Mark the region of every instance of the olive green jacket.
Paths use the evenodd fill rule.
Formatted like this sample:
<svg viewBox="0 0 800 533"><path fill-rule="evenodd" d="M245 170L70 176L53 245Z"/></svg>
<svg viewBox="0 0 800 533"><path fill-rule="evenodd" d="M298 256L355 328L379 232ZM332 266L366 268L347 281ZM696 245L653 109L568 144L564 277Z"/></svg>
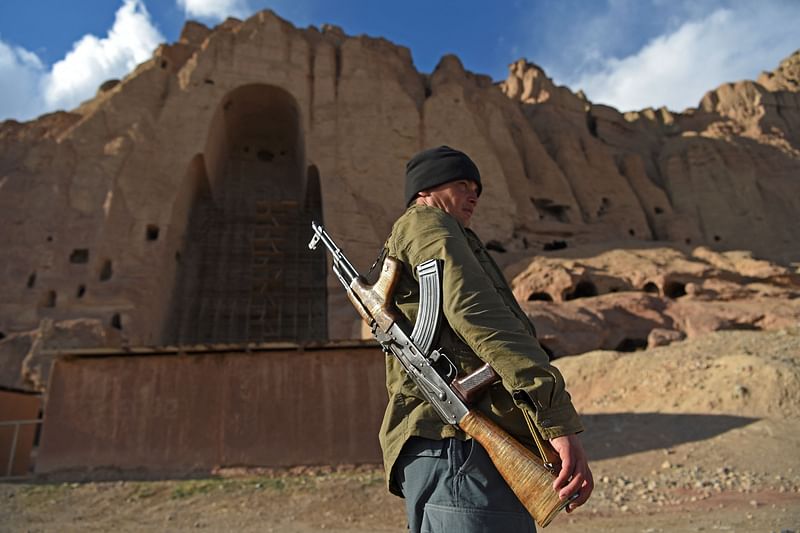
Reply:
<svg viewBox="0 0 800 533"><path fill-rule="evenodd" d="M429 259L443 259L443 309L446 320L435 344L451 359L461 374L472 372L487 361L502 378L502 383L492 386L475 407L531 449L536 450L528 423L532 423L545 439L577 433L583 429L559 371L549 364L548 357L537 341L534 327L516 301L502 273L474 232L463 227L454 217L435 207L412 205L396 222L386 244L387 254L400 260L404 267L395 292L395 302L413 326L420 298L415 266ZM400 496L400 491L393 479L392 468L405 442L412 436L436 439L455 437L463 440L468 437L457 427L445 424L423 397L394 357L387 357L386 375L389 400L380 433L389 490Z"/></svg>

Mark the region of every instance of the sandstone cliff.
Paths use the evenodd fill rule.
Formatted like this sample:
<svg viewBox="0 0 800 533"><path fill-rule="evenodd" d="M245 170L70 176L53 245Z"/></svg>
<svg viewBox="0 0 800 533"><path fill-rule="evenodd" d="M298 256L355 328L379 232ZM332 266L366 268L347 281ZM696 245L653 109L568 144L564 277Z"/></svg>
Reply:
<svg viewBox="0 0 800 533"><path fill-rule="evenodd" d="M322 256L305 252L310 217L321 218L359 269L367 270L402 207L402 180L405 160L422 148L447 143L473 156L487 182L473 227L508 262L552 248L614 242L701 245L720 251L743 249L784 265L800 259L800 232L795 224L800 207L800 51L757 80L726 84L708 93L696 108L677 115L662 109L623 114L554 85L540 68L521 60L510 66L508 79L502 83L465 71L457 57L445 56L432 74L419 74L407 49L381 39L346 35L336 27L298 29L268 11L242 21L231 19L213 29L189 22L177 43L163 45L124 79L103 83L95 97L74 110L46 115L26 124L10 121L0 124L0 262L0 335L10 337L37 328L41 321L85 320L105 331L84 343L156 344L357 337L359 326L332 276L325 278Z"/></svg>

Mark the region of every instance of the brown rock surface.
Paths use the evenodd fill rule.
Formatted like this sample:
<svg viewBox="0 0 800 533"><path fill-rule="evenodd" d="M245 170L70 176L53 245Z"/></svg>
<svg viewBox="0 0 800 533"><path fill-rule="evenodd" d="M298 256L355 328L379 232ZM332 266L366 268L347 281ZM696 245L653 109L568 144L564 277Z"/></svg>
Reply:
<svg viewBox="0 0 800 533"><path fill-rule="evenodd" d="M650 332L647 339L647 347L650 348L668 345L674 342L682 340L686 337L685 333L675 330L658 328L654 328Z"/></svg>
<svg viewBox="0 0 800 533"><path fill-rule="evenodd" d="M123 345L123 337L117 329L105 326L101 321L94 319L79 319L59 321L44 319L36 330L14 334L0 340L0 359L3 363L0 367L3 386L19 389L46 391L52 359L59 354L74 348L117 347Z"/></svg>
<svg viewBox="0 0 800 533"><path fill-rule="evenodd" d="M444 143L465 150L474 158L487 182L473 226L483 238L515 254L534 254L554 239L570 246L591 241L608 249L621 239L638 243L649 240L705 246L719 251L745 250L781 265L800 260L800 239L795 220L800 208L797 52L757 81L726 84L708 93L698 107L679 114L662 109L623 114L554 85L540 68L521 60L511 65L508 80L499 84L465 70L457 58L447 55L429 76L415 71L409 50L382 39L347 35L336 27L298 29L267 10L244 21L230 19L214 29L189 22L177 43L167 44L118 83L106 82L95 97L73 111L50 114L25 124L10 121L0 124L0 329L4 336L38 329L41 321L93 320L122 331L126 344L147 345L205 340L185 333L201 331L214 341L250 342L268 338L346 338L360 335L357 320L332 275L320 287L313 276L286 274L304 269L308 218L320 216L359 270L368 268L401 208L403 164L418 149ZM298 311L282 323L298 323L294 328L263 333L297 302L327 302L327 312ZM559 302L565 287L588 272L563 268L552 287L541 288ZM663 316L636 319L660 327L673 327ZM638 290L644 277L632 271L626 280ZM699 282L703 295L727 290ZM319 331L298 320L303 316L312 323L326 323ZM642 312L652 314L651 304L641 299ZM669 280L653 280L662 292ZM210 311L207 306L224 300L225 305Z"/></svg>
<svg viewBox="0 0 800 533"><path fill-rule="evenodd" d="M630 351L721 330L773 330L800 324L800 276L791 269L758 259L745 252L715 252L707 248L660 247L653 245L646 248L618 248L606 251L594 245L547 253L511 264L505 269L514 293L536 326L540 341L554 356L582 353L599 348Z"/></svg>
<svg viewBox="0 0 800 533"><path fill-rule="evenodd" d="M640 412L677 413L710 413L752 417L797 420L800 416L800 329L796 325L767 333L748 331L721 331L695 339L636 353L594 351L580 356L561 358L555 363L564 374L571 394L582 412L597 413Z"/></svg>

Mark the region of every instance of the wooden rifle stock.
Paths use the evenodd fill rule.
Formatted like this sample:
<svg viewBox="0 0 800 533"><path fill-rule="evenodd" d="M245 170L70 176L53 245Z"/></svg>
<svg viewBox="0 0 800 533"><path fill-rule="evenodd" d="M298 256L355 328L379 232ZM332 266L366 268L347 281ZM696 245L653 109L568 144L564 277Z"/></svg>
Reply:
<svg viewBox="0 0 800 533"><path fill-rule="evenodd" d="M391 296L400 276L401 263L392 257L387 257L383 263L378 280L372 285L368 285L360 276L354 279L350 286L351 291L360 301L362 305L356 305L349 293L350 298L367 324L371 326L371 319L384 331L388 331L392 324L400 318L392 303Z"/></svg>
<svg viewBox="0 0 800 533"><path fill-rule="evenodd" d="M481 444L504 479L523 505L541 528L546 527L563 507L571 500L560 500L558 494L553 488L554 475L544 466L539 458L481 413L471 409L459 423L459 427Z"/></svg>

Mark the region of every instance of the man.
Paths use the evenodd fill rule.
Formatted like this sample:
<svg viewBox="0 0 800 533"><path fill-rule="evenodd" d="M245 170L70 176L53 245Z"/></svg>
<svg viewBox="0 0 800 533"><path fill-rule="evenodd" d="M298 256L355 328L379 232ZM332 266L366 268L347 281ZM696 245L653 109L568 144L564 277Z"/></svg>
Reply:
<svg viewBox="0 0 800 533"><path fill-rule="evenodd" d="M479 171L469 157L457 150L444 146L417 153L406 166L406 212L395 222L384 253L401 261L404 267L395 292L396 304L413 324L420 299L415 267L428 259L443 259L443 305L446 321L436 342L462 374L472 372L487 361L503 380L490 388L474 406L531 450L537 449L533 432L550 441L563 463L553 486L563 500L578 491L578 497L567 506L568 513L587 501L593 487L592 476L577 433L583 429L559 371L549 364L548 358L536 340L534 327L520 308L502 274L475 233L468 229L482 190ZM471 533L480 531L521 532L535 531L535 523L491 463L485 451L457 427L444 424L408 378L395 358L387 358L387 384L389 400L380 435L390 492L405 498L410 531Z"/></svg>

